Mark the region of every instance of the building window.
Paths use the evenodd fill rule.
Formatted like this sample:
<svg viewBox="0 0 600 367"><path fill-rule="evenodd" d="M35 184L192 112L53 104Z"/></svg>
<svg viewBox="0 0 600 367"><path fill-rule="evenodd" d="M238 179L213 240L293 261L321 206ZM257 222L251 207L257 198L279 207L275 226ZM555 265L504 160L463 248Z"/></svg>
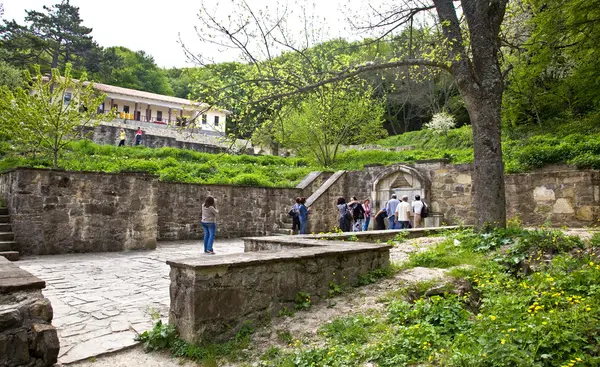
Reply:
<svg viewBox="0 0 600 367"><path fill-rule="evenodd" d="M219 124L219 116L215 116L214 119L214 126L218 126Z"/></svg>
<svg viewBox="0 0 600 367"><path fill-rule="evenodd" d="M159 121L162 121L162 111L157 111L157 119L155 120Z"/></svg>
<svg viewBox="0 0 600 367"><path fill-rule="evenodd" d="M207 116L208 115L204 114L202 116L202 124L205 125L207 124Z"/></svg>
<svg viewBox="0 0 600 367"><path fill-rule="evenodd" d="M123 112L125 113L129 113L129 106L125 105L124 107L123 105Z"/></svg>
<svg viewBox="0 0 600 367"><path fill-rule="evenodd" d="M64 96L64 104L69 105L72 98L72 93L68 92L66 92Z"/></svg>

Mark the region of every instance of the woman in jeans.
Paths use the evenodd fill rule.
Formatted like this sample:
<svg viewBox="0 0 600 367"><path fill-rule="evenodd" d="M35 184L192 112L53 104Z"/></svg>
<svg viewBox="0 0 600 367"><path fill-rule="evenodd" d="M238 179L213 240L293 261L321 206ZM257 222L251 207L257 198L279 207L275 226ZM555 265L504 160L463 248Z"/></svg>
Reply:
<svg viewBox="0 0 600 367"><path fill-rule="evenodd" d="M369 199L365 199L363 203L363 207L365 214L365 220L363 228L363 231L367 231L370 223L371 215L371 210L370 201Z"/></svg>
<svg viewBox="0 0 600 367"><path fill-rule="evenodd" d="M215 238L216 232L216 218L218 211L215 206L215 200L212 196L208 196L205 201L202 208L202 225L204 232L204 252L208 254L215 254L213 250L213 243Z"/></svg>

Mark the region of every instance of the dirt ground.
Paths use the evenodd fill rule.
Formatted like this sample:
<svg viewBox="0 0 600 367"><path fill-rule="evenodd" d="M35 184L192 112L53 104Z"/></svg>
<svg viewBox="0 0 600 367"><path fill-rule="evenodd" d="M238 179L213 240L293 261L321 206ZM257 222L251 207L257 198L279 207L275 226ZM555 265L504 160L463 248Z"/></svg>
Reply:
<svg viewBox="0 0 600 367"><path fill-rule="evenodd" d="M286 347L280 336L283 332L289 335L295 340L310 340L316 333L320 326L336 318L356 313L373 312L380 310L384 306L377 301L389 292L419 281L425 281L443 277L444 271L440 269L414 268L398 273L395 277L382 280L374 284L354 289L341 295L315 304L308 311L297 311L293 317L278 317L273 319L270 325L256 330L253 336L252 346L253 354L258 356L272 346ZM68 365L82 367L156 367L197 366L192 362L173 358L166 353L144 353L142 347L138 346L127 350ZM410 253L417 251L424 251L443 240L443 237L425 237L407 241L391 249L391 261L395 263L401 263L407 260ZM222 367L236 367L236 364L227 364Z"/></svg>

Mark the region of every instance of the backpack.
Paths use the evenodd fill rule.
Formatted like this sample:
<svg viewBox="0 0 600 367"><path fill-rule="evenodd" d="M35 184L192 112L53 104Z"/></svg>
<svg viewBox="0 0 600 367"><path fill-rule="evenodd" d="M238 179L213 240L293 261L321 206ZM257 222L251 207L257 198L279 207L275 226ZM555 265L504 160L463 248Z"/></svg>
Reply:
<svg viewBox="0 0 600 367"><path fill-rule="evenodd" d="M352 207L352 216L354 219L355 220L364 219L364 209L360 203L355 203Z"/></svg>
<svg viewBox="0 0 600 367"><path fill-rule="evenodd" d="M425 218L428 217L429 213L429 209L427 205L423 200L423 207L421 211L421 218Z"/></svg>
<svg viewBox="0 0 600 367"><path fill-rule="evenodd" d="M344 204L344 211L343 216L346 220L351 221L352 221L353 218L351 210L347 204Z"/></svg>

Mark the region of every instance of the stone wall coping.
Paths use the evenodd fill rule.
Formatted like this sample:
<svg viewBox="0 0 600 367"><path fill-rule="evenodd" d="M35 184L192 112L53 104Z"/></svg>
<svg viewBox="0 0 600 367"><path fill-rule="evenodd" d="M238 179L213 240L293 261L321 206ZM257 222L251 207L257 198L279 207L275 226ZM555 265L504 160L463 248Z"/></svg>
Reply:
<svg viewBox="0 0 600 367"><path fill-rule="evenodd" d="M301 235L305 238L345 238L351 236L355 236L360 239L362 237L375 237L379 235L399 234L400 233L407 232L410 234L419 235L423 236L437 233L448 230L453 230L473 227L471 226L444 226L442 227L417 228L398 230L375 230L356 232L334 233L319 234ZM293 236L297 238L301 236Z"/></svg>
<svg viewBox="0 0 600 367"><path fill-rule="evenodd" d="M296 185L296 189L304 189L310 185L313 182L324 172L321 171L312 171L299 183Z"/></svg>
<svg viewBox="0 0 600 367"><path fill-rule="evenodd" d="M196 270L225 267L245 267L260 264L293 261L301 259L309 259L313 258L326 257L334 255L355 253L369 251L382 251L391 249L392 245L354 242L332 241L327 241L325 246L307 247L290 250L275 252L250 252L233 255L209 255L187 259L173 260L167 260L166 263L172 267Z"/></svg>
<svg viewBox="0 0 600 367"><path fill-rule="evenodd" d="M24 270L14 265L4 257L0 256L0 294L24 290L41 289L45 288L45 281L44 281Z"/></svg>
<svg viewBox="0 0 600 367"><path fill-rule="evenodd" d="M339 171L337 171L320 186L306 201L306 206L310 206L317 200L336 182L348 171L342 170Z"/></svg>

